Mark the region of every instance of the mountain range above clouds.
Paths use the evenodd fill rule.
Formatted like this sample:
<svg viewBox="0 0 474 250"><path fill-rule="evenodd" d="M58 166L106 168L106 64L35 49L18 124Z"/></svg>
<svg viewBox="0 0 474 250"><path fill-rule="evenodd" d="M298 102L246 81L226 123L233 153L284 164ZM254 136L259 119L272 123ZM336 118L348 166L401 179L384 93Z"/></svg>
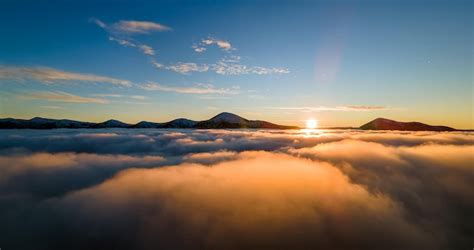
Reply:
<svg viewBox="0 0 474 250"><path fill-rule="evenodd" d="M254 129L299 129L299 126L292 126L280 125L265 121L259 120L249 120L235 114L227 112L223 112L207 120L200 121L196 121L184 118L180 118L161 123L145 121L142 121L135 124L129 124L113 119L98 123L87 122L64 119L53 119L37 117L28 120L24 119L6 118L0 119L0 129L46 129L69 128L74 129L85 128L89 129L106 128L127 128L131 129L154 128L199 129L239 129L243 128ZM350 129L375 130L390 130L413 131L456 131L456 129L445 126L434 126L418 122L401 122L383 118L377 118L357 128Z"/></svg>
<svg viewBox="0 0 474 250"><path fill-rule="evenodd" d="M6 118L0 119L0 129L44 129L67 128L88 128L92 129L97 128L169 128L196 129L236 129L240 128L261 129L297 129L300 127L294 126L290 126L280 125L265 121L257 120L249 120L228 112L223 112L207 120L198 121L182 118L172 120L167 122L161 123L142 121L136 124L129 124L113 119L98 123L85 122L65 119L53 119L37 117L28 120L22 119Z"/></svg>

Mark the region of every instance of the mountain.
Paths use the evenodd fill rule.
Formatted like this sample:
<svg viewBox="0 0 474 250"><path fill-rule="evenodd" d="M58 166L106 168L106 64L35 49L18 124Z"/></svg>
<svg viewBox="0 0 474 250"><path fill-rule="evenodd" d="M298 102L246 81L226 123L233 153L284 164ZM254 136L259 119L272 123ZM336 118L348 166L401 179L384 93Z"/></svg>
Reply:
<svg viewBox="0 0 474 250"><path fill-rule="evenodd" d="M227 112L223 112L219 114L208 120L208 121L217 123L222 122L224 122L236 124L242 124L248 122L248 120L241 117L237 115Z"/></svg>
<svg viewBox="0 0 474 250"><path fill-rule="evenodd" d="M136 124L131 126L130 128L160 128L162 124L160 123L149 122L145 121L142 121Z"/></svg>
<svg viewBox="0 0 474 250"><path fill-rule="evenodd" d="M361 126L360 129L367 130L391 130L414 131L455 131L456 129L450 127L444 126L434 126L418 122L401 122L383 118L378 118L370 122Z"/></svg>
<svg viewBox="0 0 474 250"><path fill-rule="evenodd" d="M60 120L36 117L29 120L17 119L10 118L0 119L0 128L19 128L42 129L65 128L87 128L94 124L92 123L85 122L63 119Z"/></svg>
<svg viewBox="0 0 474 250"><path fill-rule="evenodd" d="M128 124L127 124L117 120L112 119L101 123L97 123L92 125L91 127L94 128L128 128L132 125Z"/></svg>
<svg viewBox="0 0 474 250"><path fill-rule="evenodd" d="M293 126L287 126L279 125L264 121L256 120L248 120L232 113L223 112L208 120L200 121L195 121L183 118L176 119L165 123L158 123L143 121L133 125L112 119L101 123L93 123L62 119L61 120L36 117L29 120L9 118L0 119L0 129L43 129L66 128L178 128L187 129L191 128L206 129L222 129L243 128L266 129L296 129L299 127Z"/></svg>
<svg viewBox="0 0 474 250"><path fill-rule="evenodd" d="M198 122L191 120L183 118L178 118L180 119L176 119L169 122L163 123L161 124L161 128L193 128Z"/></svg>
<svg viewBox="0 0 474 250"><path fill-rule="evenodd" d="M196 128L209 129L234 128L243 128L266 129L296 129L299 127L293 126L287 126L279 125L264 121L254 120L254 121L246 119L234 114L225 112L219 114L208 120L199 122L195 126Z"/></svg>
<svg viewBox="0 0 474 250"><path fill-rule="evenodd" d="M130 128L194 128L194 126L198 123L195 121L183 118L179 118L168 122L162 123L156 123L152 122L142 121L134 125L131 125Z"/></svg>
<svg viewBox="0 0 474 250"><path fill-rule="evenodd" d="M215 128L242 128L247 127L248 123L249 125L249 120L247 120L237 115L231 113L225 112L223 112L211 118L211 119L199 122L195 125L198 128L210 129Z"/></svg>

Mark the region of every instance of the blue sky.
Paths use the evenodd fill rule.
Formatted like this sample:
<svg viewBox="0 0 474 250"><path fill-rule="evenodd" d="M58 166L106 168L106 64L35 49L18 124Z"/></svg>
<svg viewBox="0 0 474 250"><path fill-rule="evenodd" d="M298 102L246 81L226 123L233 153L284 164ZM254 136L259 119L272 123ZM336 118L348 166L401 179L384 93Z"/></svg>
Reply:
<svg viewBox="0 0 474 250"><path fill-rule="evenodd" d="M356 126L379 116L402 120L415 120L464 128L473 128L473 4L469 1L401 1L165 1L161 2L151 1L1 1L0 6L0 116L26 118L37 116L97 121L113 118L129 122L148 121L164 121L178 117L205 119L221 111L230 111L252 119L264 119L280 123L301 125L307 118L317 118L322 126Z"/></svg>

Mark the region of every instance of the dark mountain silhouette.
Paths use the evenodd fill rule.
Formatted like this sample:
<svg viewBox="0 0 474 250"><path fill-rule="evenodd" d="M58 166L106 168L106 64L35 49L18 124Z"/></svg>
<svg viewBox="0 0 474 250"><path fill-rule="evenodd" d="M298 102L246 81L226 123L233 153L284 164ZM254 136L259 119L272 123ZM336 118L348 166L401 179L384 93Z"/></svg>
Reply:
<svg viewBox="0 0 474 250"><path fill-rule="evenodd" d="M183 118L179 118L166 123L163 123L161 127L164 128L193 128L198 122L191 120Z"/></svg>
<svg viewBox="0 0 474 250"><path fill-rule="evenodd" d="M112 119L101 123L97 123L92 125L91 127L94 128L127 128L131 126L130 124L127 124L117 120Z"/></svg>
<svg viewBox="0 0 474 250"><path fill-rule="evenodd" d="M4 119L0 119L0 128L6 129L10 128L14 129L15 128L21 129L23 128L36 129L41 129L64 128L86 128L90 127L95 124L93 123L76 121L72 120L62 119L59 120L55 119L51 119L36 117L29 120L8 118Z"/></svg>
<svg viewBox="0 0 474 250"><path fill-rule="evenodd" d="M264 121L254 120L248 120L237 115L228 112L224 112L219 114L208 120L199 122L194 126L197 128L211 129L228 128L252 128L275 129L294 129L299 127L293 126L287 126L279 125Z"/></svg>
<svg viewBox="0 0 474 250"><path fill-rule="evenodd" d="M136 124L130 126L132 127L129 128L160 128L161 124L161 123L150 122L144 121L142 121Z"/></svg>
<svg viewBox="0 0 474 250"><path fill-rule="evenodd" d="M401 122L383 118L378 118L370 122L361 126L360 129L367 130L391 130L414 131L455 131L456 129L450 127L444 126L433 126L418 122Z"/></svg>
<svg viewBox="0 0 474 250"><path fill-rule="evenodd" d="M114 119L99 123L93 123L62 119L61 120L36 117L29 120L9 118L0 119L0 129L43 129L66 128L188 128L211 129L251 128L260 129L296 129L299 127L293 126L287 126L279 125L264 121L254 120L248 120L232 113L224 112L208 120L202 121L195 121L183 118L176 119L165 123L159 123L144 121L142 121L136 124L128 124Z"/></svg>
<svg viewBox="0 0 474 250"><path fill-rule="evenodd" d="M130 128L194 128L194 126L199 122L183 118L179 118L168 122L162 123L158 123L143 121L138 123L134 125L131 125Z"/></svg>

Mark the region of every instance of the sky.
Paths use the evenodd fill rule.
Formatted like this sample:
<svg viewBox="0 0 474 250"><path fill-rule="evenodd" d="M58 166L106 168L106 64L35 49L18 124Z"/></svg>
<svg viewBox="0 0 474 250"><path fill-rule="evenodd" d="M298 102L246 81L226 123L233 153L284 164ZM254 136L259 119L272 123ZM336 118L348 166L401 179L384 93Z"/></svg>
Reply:
<svg viewBox="0 0 474 250"><path fill-rule="evenodd" d="M100 122L112 118L131 123L144 120L162 122L181 117L202 121L224 111L236 113L246 118L272 121L276 123L301 126L309 118L317 119L320 126L359 126L379 116L402 121L418 121L461 128L474 128L473 107L473 1L194 1L4 1L0 2L0 117L31 118L37 116Z"/></svg>

